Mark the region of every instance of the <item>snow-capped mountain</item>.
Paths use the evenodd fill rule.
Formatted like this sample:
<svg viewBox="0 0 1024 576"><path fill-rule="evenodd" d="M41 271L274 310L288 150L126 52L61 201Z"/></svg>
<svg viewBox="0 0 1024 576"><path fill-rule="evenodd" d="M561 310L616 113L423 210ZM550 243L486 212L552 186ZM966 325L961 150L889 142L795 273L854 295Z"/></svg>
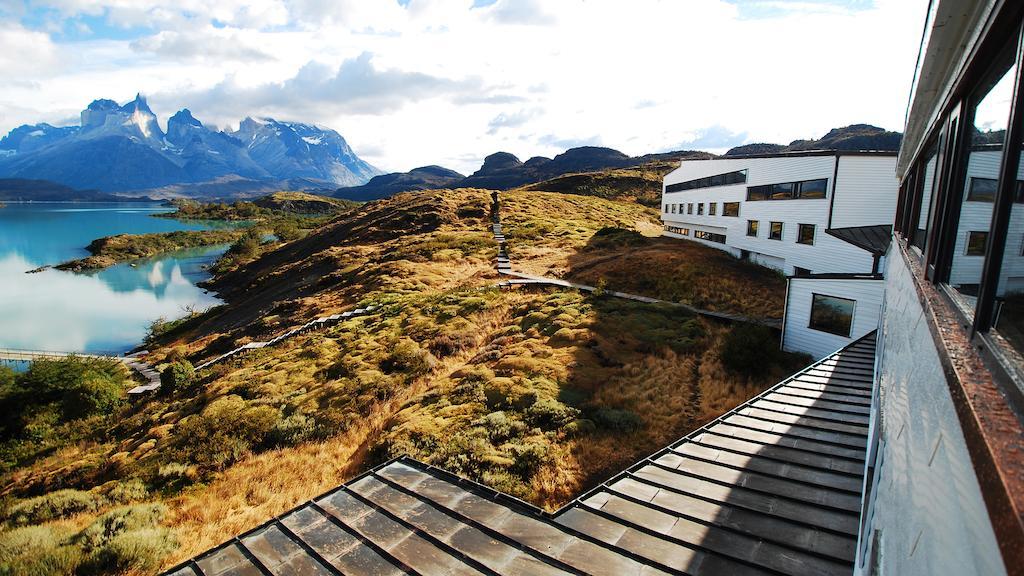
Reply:
<svg viewBox="0 0 1024 576"><path fill-rule="evenodd" d="M281 122L268 118L244 120L237 132L223 132L207 128L185 108L168 119L166 135L143 97L139 95L136 99L122 106L111 100L95 100L82 112L80 126L55 127L48 124L26 125L16 128L0 141L0 177L49 180L72 187L113 192L142 191L168 186L202 184L206 194L217 187L209 182L229 181L254 180L265 186L267 182L294 180L321 182L327 188L362 184L381 172L355 155L342 136L333 130L300 123Z"/></svg>

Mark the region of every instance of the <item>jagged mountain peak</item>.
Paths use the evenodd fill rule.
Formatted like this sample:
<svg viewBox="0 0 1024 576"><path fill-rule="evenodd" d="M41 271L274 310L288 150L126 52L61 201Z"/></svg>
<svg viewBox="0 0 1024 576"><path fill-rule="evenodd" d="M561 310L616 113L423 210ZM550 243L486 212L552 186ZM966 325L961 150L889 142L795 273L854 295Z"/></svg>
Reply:
<svg viewBox="0 0 1024 576"><path fill-rule="evenodd" d="M95 188L106 191L146 190L168 186L191 185L223 180L250 180L265 186L267 182L278 182L286 188L297 182L312 182L324 188L362 184L381 172L357 156L337 131L311 124L281 121L268 117L246 116L235 133L208 128L185 107L168 119L165 135L145 97L140 93L123 105L108 99L95 99L81 113L81 126L57 128L47 125L21 126L0 140L0 176L44 179L79 188ZM230 187L226 193L236 192L238 187Z"/></svg>

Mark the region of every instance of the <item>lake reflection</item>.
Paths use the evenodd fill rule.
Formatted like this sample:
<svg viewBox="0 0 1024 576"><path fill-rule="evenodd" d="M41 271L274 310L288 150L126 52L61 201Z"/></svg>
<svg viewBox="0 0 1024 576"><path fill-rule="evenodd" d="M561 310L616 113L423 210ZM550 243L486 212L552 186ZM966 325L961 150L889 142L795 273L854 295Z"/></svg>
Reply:
<svg viewBox="0 0 1024 576"><path fill-rule="evenodd" d="M136 261L134 266L121 264L93 274L76 274L49 269L39 273L25 274L27 270L87 255L83 247L96 237L124 233L137 233L204 228L202 224L150 217L162 208L153 206L117 205L30 204L9 206L0 210L0 347L82 352L124 352L136 346L145 335L149 324L156 318L175 318L184 315L187 308L204 309L219 302L214 296L197 287L195 283L209 276L205 269L223 252L224 247L193 249L157 259Z"/></svg>

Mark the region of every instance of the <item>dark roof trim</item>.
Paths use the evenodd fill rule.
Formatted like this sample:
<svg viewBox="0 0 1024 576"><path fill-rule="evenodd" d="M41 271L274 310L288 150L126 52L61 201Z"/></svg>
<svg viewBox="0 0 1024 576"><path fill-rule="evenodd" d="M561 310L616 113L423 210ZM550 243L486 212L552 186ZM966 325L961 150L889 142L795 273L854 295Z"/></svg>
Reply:
<svg viewBox="0 0 1024 576"><path fill-rule="evenodd" d="M807 150L805 151L797 151L773 153L740 155L724 156L720 156L708 160L754 159L763 158L781 158L815 156L866 156L897 157L898 151L868 150ZM702 159L684 159L680 162L702 161Z"/></svg>
<svg viewBox="0 0 1024 576"><path fill-rule="evenodd" d="M850 273L820 273L816 274L794 274L788 278L800 280L803 279L816 280L884 280L884 276L880 274Z"/></svg>
<svg viewBox="0 0 1024 576"><path fill-rule="evenodd" d="M892 226L887 224L839 228L828 228L825 232L832 236L876 255L884 255L888 250L892 235Z"/></svg>

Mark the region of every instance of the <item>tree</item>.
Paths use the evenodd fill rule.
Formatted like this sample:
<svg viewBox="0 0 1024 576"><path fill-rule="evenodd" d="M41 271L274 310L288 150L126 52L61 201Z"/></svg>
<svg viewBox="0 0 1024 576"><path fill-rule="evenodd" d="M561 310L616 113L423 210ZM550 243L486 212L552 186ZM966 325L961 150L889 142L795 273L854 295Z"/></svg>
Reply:
<svg viewBox="0 0 1024 576"><path fill-rule="evenodd" d="M160 392L165 395L169 395L181 390L191 387L195 380L195 372L193 366L189 361L183 359L173 362L162 371L160 377L161 385Z"/></svg>

